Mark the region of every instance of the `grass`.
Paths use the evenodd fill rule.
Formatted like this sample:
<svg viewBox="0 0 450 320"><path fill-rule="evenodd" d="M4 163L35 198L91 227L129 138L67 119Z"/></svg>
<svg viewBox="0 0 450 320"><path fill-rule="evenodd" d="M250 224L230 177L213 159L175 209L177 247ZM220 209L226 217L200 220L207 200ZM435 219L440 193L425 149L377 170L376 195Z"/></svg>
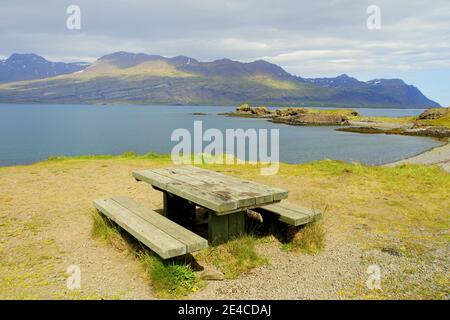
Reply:
<svg viewBox="0 0 450 320"><path fill-rule="evenodd" d="M206 250L196 255L196 258L200 261L206 264L212 265L224 273L225 278L234 279L240 275L249 271L254 268L267 264L268 260L257 253L255 248L258 241L258 239L251 235L247 235L238 239L233 240L215 247L210 247Z"/></svg>
<svg viewBox="0 0 450 320"><path fill-rule="evenodd" d="M349 118L352 120L357 121L362 121L386 123L410 124L413 124L416 118L411 116L397 117L392 117L376 116L378 117L370 116L354 116Z"/></svg>
<svg viewBox="0 0 450 320"><path fill-rule="evenodd" d="M47 163L64 161L79 160L108 160L112 159L117 160L170 160L170 154L162 154L151 152L144 154L139 154L132 152L127 152L117 155L106 154L100 155L91 155L69 156L51 156L46 160L42 163L48 162Z"/></svg>
<svg viewBox="0 0 450 320"><path fill-rule="evenodd" d="M275 79L269 76L263 75L254 75L256 76L252 76L248 77L249 80L268 87L280 90L298 90L301 88L296 83L288 81L284 81Z"/></svg>
<svg viewBox="0 0 450 320"><path fill-rule="evenodd" d="M295 252L299 252L309 254L318 254L324 249L325 245L325 227L322 218L317 218L316 220L300 228L301 229L296 228L293 230L295 233L292 240L291 245L289 249Z"/></svg>
<svg viewBox="0 0 450 320"><path fill-rule="evenodd" d="M139 260L150 282L156 296L163 298L180 298L184 297L190 293L195 292L205 284L196 275L191 266L180 260L172 260L164 261L150 251L144 248L138 242L124 234L123 236L121 229L95 210L91 211L92 226L91 233L92 237L105 241L121 251L127 250Z"/></svg>
<svg viewBox="0 0 450 320"><path fill-rule="evenodd" d="M433 126L437 126L441 127L450 128L450 112L440 118L431 120L420 120L419 123Z"/></svg>
<svg viewBox="0 0 450 320"><path fill-rule="evenodd" d="M349 117L355 112L355 110L349 109L320 109L304 108L307 109L308 113L315 113L324 114L339 115Z"/></svg>
<svg viewBox="0 0 450 320"><path fill-rule="evenodd" d="M123 251L129 249L131 250L131 247L127 246L127 242L123 239L120 232L120 228L104 216L100 214L97 210L92 210L90 214L92 222L91 235L94 238L100 239L107 242L112 245L119 250Z"/></svg>
<svg viewBox="0 0 450 320"><path fill-rule="evenodd" d="M392 298L409 296L440 298L448 292L447 275L438 268L449 260L445 254L450 240L450 220L448 214L450 210L450 175L437 166L407 165L392 168L361 165L329 160L296 165L280 164L278 175L260 176L260 165L202 165L207 169L289 190L289 201L318 208L328 206L327 214L322 221L327 231L327 241L338 239L357 245L365 252L376 251L402 261L406 260L417 264L419 271L406 271L383 278L383 293L376 297ZM73 252L59 236L58 230L64 229L72 244L75 240L90 245L79 230L91 227L87 215L95 198L123 192L127 195L160 205L160 195L133 181L129 173L137 168L152 168L171 165L170 157L151 154L147 156L130 153L118 156L88 156L73 158L56 158L29 166L1 167L0 190L0 298L69 298L65 291L65 269L77 254L91 254L90 259L96 260L94 245L87 253ZM162 262L155 257L139 258L136 253L143 249L129 246L120 230L103 230L102 219L92 223L92 235L101 241L109 241L120 250L125 250L142 265L142 273L155 288L157 296L176 297L202 288L201 280L192 285L191 275L195 273L185 261ZM195 255L198 262L210 264L224 272L227 278L236 278L254 268L270 262L255 249L262 239L245 238L239 241L208 249ZM107 289L95 287L79 293L82 296L118 296L120 289L109 293ZM63 227L72 224L81 227L74 233ZM363 287L354 297L372 294ZM299 248L300 252L309 252L314 246ZM293 244L283 245L284 250L292 250ZM317 238L308 234L298 235L307 239ZM404 280L398 280L401 273L407 274ZM162 284L151 279L163 279ZM436 256L444 261L436 263ZM106 270L102 275L108 277ZM166 272L171 276L162 276Z"/></svg>
<svg viewBox="0 0 450 320"><path fill-rule="evenodd" d="M178 70L173 66L162 60L157 60L155 61L149 61L132 67L124 68L120 68L113 65L106 61L97 62L83 71L75 74L65 75L63 78L81 80L90 80L99 77L124 77L141 76L152 77L150 76L166 77L170 78L174 77L178 78L189 77L195 76L194 75Z"/></svg>
<svg viewBox="0 0 450 320"><path fill-rule="evenodd" d="M427 166L410 164L392 168L347 163L342 161L322 160L306 164L298 165L281 164L277 176L258 177L260 182L282 187L286 184L294 185L298 183L309 187L305 190L292 190L289 198L305 204L312 203L319 207L329 206L328 211L334 213L326 219L337 222L335 228L343 229L352 237L367 247L382 247L392 245L402 247L404 243L414 251L414 243L421 243L443 245L449 241L450 221L447 216L450 209L450 175L437 166ZM246 179L253 179L259 175L259 166L241 166L228 167L220 165L214 165L207 168ZM339 220L334 220L335 215L339 216Z"/></svg>
<svg viewBox="0 0 450 320"><path fill-rule="evenodd" d="M191 266L178 262L172 261L167 262L163 261L158 257L149 251L141 251L136 253L137 257L143 266L147 273L148 277L151 281L151 285L159 297L166 298L179 298L184 297L191 293L198 291L205 284L197 276L192 269Z"/></svg>
<svg viewBox="0 0 450 320"><path fill-rule="evenodd" d="M91 213L92 224L91 235L95 238L103 240L120 250L128 250L134 254L142 265L157 296L164 298L178 298L183 297L198 290L204 286L204 282L198 278L190 265L181 260L174 260L164 261L148 250L143 250L142 246L137 246L135 242L128 243L121 234L120 229L97 211L93 210ZM228 242L219 246L211 247L196 254L195 257L201 263L212 265L219 269L229 279L235 279L240 275L254 268L267 264L268 260L257 253L255 247L259 240L253 236L249 235Z"/></svg>

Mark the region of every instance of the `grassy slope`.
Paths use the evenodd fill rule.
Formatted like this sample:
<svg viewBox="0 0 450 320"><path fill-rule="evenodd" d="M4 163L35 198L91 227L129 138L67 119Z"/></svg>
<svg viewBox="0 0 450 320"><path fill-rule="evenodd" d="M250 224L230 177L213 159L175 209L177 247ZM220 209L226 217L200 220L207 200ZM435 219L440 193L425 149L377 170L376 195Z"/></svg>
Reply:
<svg viewBox="0 0 450 320"><path fill-rule="evenodd" d="M130 290L129 284L116 284L124 275L114 274L114 268L118 268L117 272L122 272L125 263L131 263L128 257L117 257L105 248L100 248L89 239L91 202L95 198L115 194L124 194L157 206L161 205L159 193L132 181L130 171L135 169L170 165L169 157L152 154L141 156L129 153L118 157L106 156L67 158L57 158L30 166L6 167L0 169L0 188L4 191L0 195L0 298L121 298ZM391 274L384 283L383 292L370 292L360 284L349 283L347 289L342 294L346 297L373 297L390 298L415 297L441 298L448 294L448 275L436 269L437 259L442 259L448 265L447 247L449 242L450 176L439 168L410 165L394 168L372 167L326 160L300 165L281 164L279 175L259 177L259 168L254 166L207 166L214 170L290 190L290 201L327 210L324 220L326 230L358 245L365 250L388 250L419 264L421 268L402 267L398 273ZM108 280L89 287L90 282L98 278L89 278L90 271L95 274L95 264L87 264L85 272L85 286L81 292L68 292L65 288L65 269L67 265L83 259L90 251L95 262L100 249L112 255ZM84 243L82 252L77 252L76 243ZM424 286L418 279L425 279L429 285ZM223 262L216 261L220 267Z"/></svg>
<svg viewBox="0 0 450 320"><path fill-rule="evenodd" d="M438 119L428 120L422 120L420 121L421 123L433 126L438 126L443 127L450 128L450 113L447 113L446 115Z"/></svg>

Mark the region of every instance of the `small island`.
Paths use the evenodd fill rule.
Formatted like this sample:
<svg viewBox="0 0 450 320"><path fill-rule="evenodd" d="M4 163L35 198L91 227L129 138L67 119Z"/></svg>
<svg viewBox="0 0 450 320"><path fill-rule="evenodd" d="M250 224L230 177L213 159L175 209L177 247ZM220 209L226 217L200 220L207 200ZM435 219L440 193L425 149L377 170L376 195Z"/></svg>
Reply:
<svg viewBox="0 0 450 320"><path fill-rule="evenodd" d="M274 123L282 123L290 125L305 126L317 126L321 125L336 126L344 126L335 130L342 131L363 133L370 134L396 134L442 138L450 137L450 113L449 108L432 108L425 111L417 117L369 117L360 115L357 111L350 109L318 109L299 107L289 107L272 110L264 106L252 107L247 104L243 104L235 109L235 111L224 115L235 117L246 117L267 119Z"/></svg>

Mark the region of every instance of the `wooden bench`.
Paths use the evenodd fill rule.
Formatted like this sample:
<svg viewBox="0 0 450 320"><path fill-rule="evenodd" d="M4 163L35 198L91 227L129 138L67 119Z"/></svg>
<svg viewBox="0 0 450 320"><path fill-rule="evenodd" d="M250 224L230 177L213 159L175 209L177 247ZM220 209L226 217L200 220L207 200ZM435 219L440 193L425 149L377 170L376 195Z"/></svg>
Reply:
<svg viewBox="0 0 450 320"><path fill-rule="evenodd" d="M321 213L311 209L284 201L256 208L252 210L259 213L266 213L275 214L278 216L278 220L283 222L292 226L297 226L306 224L311 222L315 219L319 217Z"/></svg>
<svg viewBox="0 0 450 320"><path fill-rule="evenodd" d="M112 220L161 257L161 258L166 259L182 255L207 248L208 244L207 240L186 229L156 212L148 208L143 206L131 199L126 197L114 197L106 199L99 199L94 201L95 208Z"/></svg>

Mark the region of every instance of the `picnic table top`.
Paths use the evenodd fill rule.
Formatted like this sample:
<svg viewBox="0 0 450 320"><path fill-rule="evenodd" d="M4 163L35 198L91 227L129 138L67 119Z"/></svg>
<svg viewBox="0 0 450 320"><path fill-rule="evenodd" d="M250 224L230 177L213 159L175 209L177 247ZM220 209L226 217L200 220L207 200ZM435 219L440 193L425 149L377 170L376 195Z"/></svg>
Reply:
<svg viewBox="0 0 450 320"><path fill-rule="evenodd" d="M287 198L288 192L282 189L270 187L262 184L229 176L212 171L191 166L182 166L180 167L174 167L153 169L134 171L133 175L136 180L147 182L157 189L173 194L213 211L220 215L241 211L248 208L258 207L273 203Z"/></svg>

